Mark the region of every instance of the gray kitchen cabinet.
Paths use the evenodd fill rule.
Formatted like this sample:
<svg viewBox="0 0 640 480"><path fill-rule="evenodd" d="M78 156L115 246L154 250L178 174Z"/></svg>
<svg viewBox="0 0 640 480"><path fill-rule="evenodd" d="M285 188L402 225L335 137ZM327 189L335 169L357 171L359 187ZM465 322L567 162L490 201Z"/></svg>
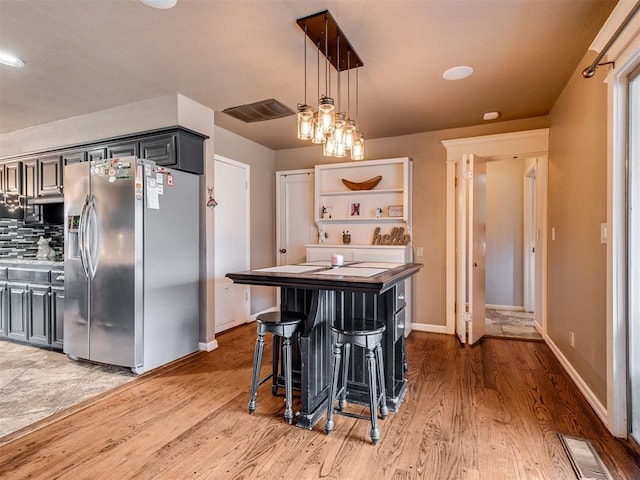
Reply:
<svg viewBox="0 0 640 480"><path fill-rule="evenodd" d="M38 160L37 169L37 188L36 195L40 197L52 195L58 195L62 194L62 164L61 155L57 154L40 157Z"/></svg>
<svg viewBox="0 0 640 480"><path fill-rule="evenodd" d="M138 142L125 141L127 142L121 142L109 145L107 148L107 158L113 158L127 156L139 156L139 146Z"/></svg>
<svg viewBox="0 0 640 480"><path fill-rule="evenodd" d="M7 286L6 282L0 282L0 338L7 337L8 331L8 326L7 301Z"/></svg>
<svg viewBox="0 0 640 480"><path fill-rule="evenodd" d="M9 282L7 285L8 312L7 325L7 337L16 340L27 341L27 308L28 286L24 283L17 283Z"/></svg>
<svg viewBox="0 0 640 480"><path fill-rule="evenodd" d="M21 172L22 174L21 161L12 161L14 162L9 162L3 165L4 175L3 173L4 187L4 193L8 193L17 194L21 193L22 179Z"/></svg>
<svg viewBox="0 0 640 480"><path fill-rule="evenodd" d="M64 330L64 287L60 286L52 286L50 294L51 316L50 314L51 322L51 345L56 348L63 350Z"/></svg>
<svg viewBox="0 0 640 480"><path fill-rule="evenodd" d="M48 285L44 286L40 285L29 285L27 296L27 312L26 316L27 324L27 340L31 343L45 345L50 344L50 328L51 324L50 307L50 288Z"/></svg>

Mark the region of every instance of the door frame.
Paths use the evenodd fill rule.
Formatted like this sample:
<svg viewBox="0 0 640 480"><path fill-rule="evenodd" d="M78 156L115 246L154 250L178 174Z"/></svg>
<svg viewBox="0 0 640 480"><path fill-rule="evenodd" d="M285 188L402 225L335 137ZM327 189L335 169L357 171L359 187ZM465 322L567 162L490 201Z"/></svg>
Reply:
<svg viewBox="0 0 640 480"><path fill-rule="evenodd" d="M535 311L535 253L536 207L536 186L537 162L534 160L525 171L523 178L523 242L523 306L525 312Z"/></svg>
<svg viewBox="0 0 640 480"><path fill-rule="evenodd" d="M607 354L607 423L610 431L615 437L628 438L628 420L627 347L628 335L627 324L628 320L627 301L627 204L626 191L628 184L626 164L628 139L627 132L627 91L628 77L640 64L640 34L636 30L636 36L622 52L612 52L611 59L616 61L614 69L607 77L608 100L607 195L607 215L609 231L607 243Z"/></svg>
<svg viewBox="0 0 640 480"><path fill-rule="evenodd" d="M465 155L471 153L484 157L491 157L492 159L517 157L538 158L539 176L537 197L542 201L542 212L537 212L542 218L540 241L542 259L540 271L542 288L539 313L543 330L542 336L546 338L546 296L547 274L546 256L547 216L547 175L549 128L539 129L519 132L446 140L441 141L447 151L446 164L446 255L445 304L446 321L445 332L451 334L455 334L456 318L455 306L456 299L456 170Z"/></svg>

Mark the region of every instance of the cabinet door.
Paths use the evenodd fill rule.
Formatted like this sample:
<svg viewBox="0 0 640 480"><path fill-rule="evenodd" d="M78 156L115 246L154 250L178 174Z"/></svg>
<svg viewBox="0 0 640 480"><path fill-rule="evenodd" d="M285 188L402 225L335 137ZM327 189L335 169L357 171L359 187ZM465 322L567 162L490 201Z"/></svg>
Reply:
<svg viewBox="0 0 640 480"><path fill-rule="evenodd" d="M32 343L43 344L50 344L50 286L30 285L27 296L28 300L27 307L27 340Z"/></svg>
<svg viewBox="0 0 640 480"><path fill-rule="evenodd" d="M22 163L23 167L22 178L23 179L22 194L33 199L36 195L37 191L37 159L31 159L29 160L24 160Z"/></svg>
<svg viewBox="0 0 640 480"><path fill-rule="evenodd" d="M6 296L7 292L6 283L0 283L0 337L6 337L8 333L8 326L7 303Z"/></svg>
<svg viewBox="0 0 640 480"><path fill-rule="evenodd" d="M22 174L21 162L11 162L6 164L5 163L4 180L4 191L7 193L21 193L22 179Z"/></svg>
<svg viewBox="0 0 640 480"><path fill-rule="evenodd" d="M51 287L51 304L51 345L62 350L63 347L64 329L64 287Z"/></svg>
<svg viewBox="0 0 640 480"><path fill-rule="evenodd" d="M140 141L140 154L141 158L147 159L155 161L157 165L164 166L169 166L177 164L176 149L176 135L163 135L149 138Z"/></svg>
<svg viewBox="0 0 640 480"><path fill-rule="evenodd" d="M58 195L62 193L62 169L61 156L57 154L39 158L38 162L37 183L37 196Z"/></svg>
<svg viewBox="0 0 640 480"><path fill-rule="evenodd" d="M7 309L8 315L7 319L8 337L11 338L25 341L27 338L27 323L26 319L27 305L27 284L9 283L7 287L8 308Z"/></svg>
<svg viewBox="0 0 640 480"><path fill-rule="evenodd" d="M138 156L139 150L139 146L137 141L132 142L130 141L115 144L107 146L107 158L111 158L127 156Z"/></svg>
<svg viewBox="0 0 640 480"><path fill-rule="evenodd" d="M67 152L62 154L62 163L63 167L70 164L79 163L86 161L87 156L87 152L83 151L75 151L73 152Z"/></svg>
<svg viewBox="0 0 640 480"><path fill-rule="evenodd" d="M87 159L88 161L101 160L106 158L106 148L98 148L90 150L87 153Z"/></svg>
<svg viewBox="0 0 640 480"><path fill-rule="evenodd" d="M5 192L6 174L6 168L4 164L0 166L0 193L4 193Z"/></svg>

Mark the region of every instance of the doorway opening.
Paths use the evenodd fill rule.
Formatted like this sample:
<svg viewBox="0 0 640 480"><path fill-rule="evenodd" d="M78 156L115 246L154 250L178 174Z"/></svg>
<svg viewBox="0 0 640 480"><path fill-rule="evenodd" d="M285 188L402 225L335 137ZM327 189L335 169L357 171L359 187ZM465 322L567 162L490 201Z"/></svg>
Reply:
<svg viewBox="0 0 640 480"><path fill-rule="evenodd" d="M526 282L532 302L533 315L528 314L528 321L533 323L532 333L539 329L539 340L545 336L546 236L546 208L548 129L442 141L447 150L447 315L447 333L457 333L462 343L473 344L486 333L485 305L497 309L516 306L524 314L524 286ZM520 193L517 202L507 200L499 193L496 201L518 213L519 222L516 228L507 221L493 234L498 240L491 241L492 231L476 225L476 211L491 215L486 205L478 207L483 202L470 193L469 185L475 183L473 163L477 160L488 166L490 178L492 168L503 160L513 170L515 164L507 160L530 159L518 166L517 189ZM487 268L491 273L492 253L487 257L487 250L495 247L503 256L511 252L506 261L498 255L496 263L499 267L509 266L508 270L494 275L498 280L491 280L505 290L501 294L511 295L511 301L500 297L475 298L478 288L487 290L487 286L474 286L475 277L487 278L478 274L479 268L475 266L488 263ZM461 166L472 163L470 176ZM501 232L500 228L512 228L510 236ZM526 267L533 270L526 281L524 271ZM525 233L525 217L530 218L527 228L531 230ZM485 239L478 242L478 232L484 233ZM513 253L515 244L519 253L515 261ZM523 250L531 244L531 251L526 256ZM513 299L513 291L519 291L517 300ZM480 306L483 312L474 312ZM532 189L529 195L525 193L527 189ZM522 323L523 318L519 318L516 323Z"/></svg>

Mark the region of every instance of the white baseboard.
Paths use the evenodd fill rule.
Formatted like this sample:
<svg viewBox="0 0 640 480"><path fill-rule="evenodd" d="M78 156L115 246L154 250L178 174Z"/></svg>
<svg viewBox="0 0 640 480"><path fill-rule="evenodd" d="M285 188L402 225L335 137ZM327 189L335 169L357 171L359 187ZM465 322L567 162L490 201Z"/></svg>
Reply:
<svg viewBox="0 0 640 480"><path fill-rule="evenodd" d="M269 308L262 311L258 312L255 313L250 316L248 321L246 322L249 323L255 321L258 315L260 315L260 314L279 310L279 308L274 306L274 307Z"/></svg>
<svg viewBox="0 0 640 480"><path fill-rule="evenodd" d="M422 323L411 323L411 329L413 330L432 333L436 333L447 334L447 327L444 325L420 324Z"/></svg>
<svg viewBox="0 0 640 480"><path fill-rule="evenodd" d="M201 342L199 344L199 350L201 351L205 351L209 352L214 350L218 348L218 343L215 339L207 343Z"/></svg>
<svg viewBox="0 0 640 480"><path fill-rule="evenodd" d="M486 303L485 308L500 310L517 311L524 311L524 306L504 305L487 304Z"/></svg>
<svg viewBox="0 0 640 480"><path fill-rule="evenodd" d="M545 335L545 341L568 374L577 386L580 391L602 421L604 425L608 427L608 414L606 409L572 366L568 360L561 351L549 337Z"/></svg>

